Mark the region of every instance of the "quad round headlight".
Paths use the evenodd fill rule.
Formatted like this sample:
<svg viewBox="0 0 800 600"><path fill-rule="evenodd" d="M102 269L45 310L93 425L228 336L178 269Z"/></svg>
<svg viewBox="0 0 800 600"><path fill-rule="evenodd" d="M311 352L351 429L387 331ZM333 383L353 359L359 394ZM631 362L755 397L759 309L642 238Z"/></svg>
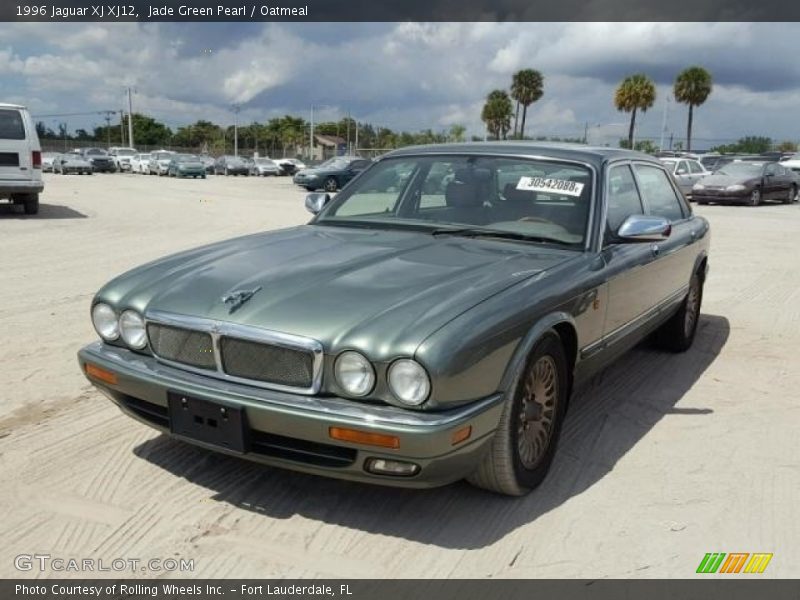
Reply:
<svg viewBox="0 0 800 600"><path fill-rule="evenodd" d="M144 320L140 314L133 310L124 310L119 319L119 331L122 338L129 347L136 349L143 349L147 344L147 338Z"/></svg>
<svg viewBox="0 0 800 600"><path fill-rule="evenodd" d="M103 340L110 341L116 340L119 336L118 318L114 310L108 304L102 303L97 303L92 309L91 316L93 324L97 332Z"/></svg>
<svg viewBox="0 0 800 600"><path fill-rule="evenodd" d="M371 363L364 356L357 352L353 351L345 351L337 358L334 369L337 382L349 395L360 397L365 395L372 391L375 383L375 373Z"/></svg>
<svg viewBox="0 0 800 600"><path fill-rule="evenodd" d="M388 373L388 382L390 390L398 400L405 404L413 406L419 406L427 399L431 389L430 380L426 371L419 363L410 359L401 359L394 362L390 367Z"/></svg>

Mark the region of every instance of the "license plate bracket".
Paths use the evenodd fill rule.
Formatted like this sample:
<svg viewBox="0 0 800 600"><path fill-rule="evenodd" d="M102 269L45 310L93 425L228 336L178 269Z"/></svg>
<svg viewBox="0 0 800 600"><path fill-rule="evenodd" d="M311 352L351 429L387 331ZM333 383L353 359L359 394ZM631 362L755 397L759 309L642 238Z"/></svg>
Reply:
<svg viewBox="0 0 800 600"><path fill-rule="evenodd" d="M246 453L248 448L248 440L245 413L241 407L233 407L220 403L197 398L175 392L168 392L168 403L171 432L177 436L199 441L237 453Z"/></svg>

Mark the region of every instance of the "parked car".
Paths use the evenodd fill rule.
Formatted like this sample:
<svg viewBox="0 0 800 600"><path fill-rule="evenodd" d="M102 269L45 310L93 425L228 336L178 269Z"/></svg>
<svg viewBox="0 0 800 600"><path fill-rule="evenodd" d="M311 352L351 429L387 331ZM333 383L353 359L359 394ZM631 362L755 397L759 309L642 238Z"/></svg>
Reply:
<svg viewBox="0 0 800 600"><path fill-rule="evenodd" d="M204 166L199 157L189 154L174 154L169 163L167 175L180 178L186 177L201 178L206 179L206 171Z"/></svg>
<svg viewBox="0 0 800 600"><path fill-rule="evenodd" d="M214 174L233 175L249 175L250 170L246 161L241 157L227 155L223 155L216 159L214 166Z"/></svg>
<svg viewBox="0 0 800 600"><path fill-rule="evenodd" d="M65 175L70 173L91 175L94 171L94 169L91 162L78 153L65 153L57 156L53 162L54 173L58 173Z"/></svg>
<svg viewBox="0 0 800 600"><path fill-rule="evenodd" d="M293 179L294 183L311 191L322 189L328 192L335 192L373 163L372 161L358 157L351 157L344 156L333 158L313 168L307 168L297 172Z"/></svg>
<svg viewBox="0 0 800 600"><path fill-rule="evenodd" d="M662 158L661 160L670 170L681 190L687 198L691 199L693 185L712 173L708 172L699 161L685 158Z"/></svg>
<svg viewBox="0 0 800 600"><path fill-rule="evenodd" d="M16 104L0 103L0 199L19 206L23 206L25 214L37 214L39 209L39 195L44 189L42 177L42 152L35 125L26 107Z"/></svg>
<svg viewBox="0 0 800 600"><path fill-rule="evenodd" d="M307 168L306 164L301 161L301 160L293 158L283 158L279 159L274 159L277 164L281 167L281 175L293 175L299 171Z"/></svg>
<svg viewBox="0 0 800 600"><path fill-rule="evenodd" d="M131 157L130 165L132 173L145 174L149 174L149 162L151 157L151 153L138 153Z"/></svg>
<svg viewBox="0 0 800 600"><path fill-rule="evenodd" d="M53 172L53 162L58 153L52 152L43 152L42 155L42 172Z"/></svg>
<svg viewBox="0 0 800 600"><path fill-rule="evenodd" d="M734 157L726 155L712 154L706 155L699 158L699 161L708 172L713 172L734 160Z"/></svg>
<svg viewBox="0 0 800 600"><path fill-rule="evenodd" d="M798 182L792 171L778 162L765 162L733 161L693 186L693 197L698 204L719 203L740 203L757 206L766 200L776 200L785 203L798 201Z"/></svg>
<svg viewBox="0 0 800 600"><path fill-rule="evenodd" d="M275 466L346 479L405 487L432 487L463 478L492 491L519 496L541 484L553 458L571 391L653 332L661 347L678 352L689 349L695 336L707 270L710 225L694 214L662 163L646 155L619 149L518 142L457 144L404 148L386 154L333 198L327 193L308 194L306 205L315 216L309 224L237 238L163 258L115 278L99 290L91 302L91 317L100 339L79 351L79 363L87 378L127 414L174 438ZM388 173L406 173L400 187ZM377 190L373 179L392 184Z"/></svg>
<svg viewBox="0 0 800 600"><path fill-rule="evenodd" d="M206 174L214 174L214 169L215 159L208 155L202 155L199 157L205 168Z"/></svg>
<svg viewBox="0 0 800 600"><path fill-rule="evenodd" d="M148 173L152 175L153 174L160 176L166 175L168 171L170 161L176 153L172 151L161 150L152 152L148 164Z"/></svg>
<svg viewBox="0 0 800 600"><path fill-rule="evenodd" d="M131 159L137 154L137 150L135 148L115 147L109 151L118 172L131 171Z"/></svg>
<svg viewBox="0 0 800 600"><path fill-rule="evenodd" d="M780 165L793 171L796 173L800 173L800 153L797 153L788 157L780 162Z"/></svg>
<svg viewBox="0 0 800 600"><path fill-rule="evenodd" d="M276 162L268 158L255 158L253 164L250 169L250 174L256 176L276 176L282 174L282 169Z"/></svg>
<svg viewBox="0 0 800 600"><path fill-rule="evenodd" d="M84 159L91 163L94 172L116 172L117 168L113 157L108 154L104 149L91 147L93 148L84 148L77 151Z"/></svg>

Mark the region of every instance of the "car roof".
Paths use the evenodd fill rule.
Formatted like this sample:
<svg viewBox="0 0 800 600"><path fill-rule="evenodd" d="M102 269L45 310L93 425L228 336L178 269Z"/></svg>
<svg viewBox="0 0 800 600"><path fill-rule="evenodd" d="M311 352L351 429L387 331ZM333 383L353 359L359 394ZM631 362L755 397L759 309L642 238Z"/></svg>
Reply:
<svg viewBox="0 0 800 600"><path fill-rule="evenodd" d="M0 103L0 108L21 109L26 109L26 107L22 105L9 103Z"/></svg>
<svg viewBox="0 0 800 600"><path fill-rule="evenodd" d="M544 157L568 160L576 160L598 166L613 160L630 159L643 160L660 165L659 159L643 153L624 149L577 144L549 142L499 141L496 142L479 142L440 144L404 147L387 153L382 158L414 155L437 154L467 154L530 157Z"/></svg>

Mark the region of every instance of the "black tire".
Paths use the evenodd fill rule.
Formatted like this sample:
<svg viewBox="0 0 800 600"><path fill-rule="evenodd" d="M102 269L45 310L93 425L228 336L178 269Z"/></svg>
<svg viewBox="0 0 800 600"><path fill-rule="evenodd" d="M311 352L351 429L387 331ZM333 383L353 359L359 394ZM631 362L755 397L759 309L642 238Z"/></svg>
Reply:
<svg viewBox="0 0 800 600"><path fill-rule="evenodd" d="M755 207L760 205L762 197L761 195L761 191L759 188L755 188L752 192L748 200L748 205Z"/></svg>
<svg viewBox="0 0 800 600"><path fill-rule="evenodd" d="M697 204L702 205L708 205L708 201L700 200L699 201L698 199Z"/></svg>
<svg viewBox="0 0 800 600"><path fill-rule="evenodd" d="M789 190L788 197L782 202L785 204L792 204L795 200L797 196L797 187L793 185L789 188Z"/></svg>
<svg viewBox="0 0 800 600"><path fill-rule="evenodd" d="M485 454L477 468L467 479L473 485L496 493L513 496L525 495L542 483L548 472L555 453L568 401L569 379L567 361L561 340L557 333L551 330L541 337L534 346L526 362L517 375L513 393L506 401L498 428L491 443L489 451ZM546 437L535 453L535 461L522 447L530 448L530 444L520 440L520 435L527 431L538 439L536 430L542 431L542 426L547 430ZM544 385L545 391L554 388L552 398L545 398L545 404L533 401L537 385ZM541 364L546 365L547 378L552 381L549 385L536 379ZM531 404L533 414L528 414L526 407L526 398ZM544 423L549 415L549 425Z"/></svg>
<svg viewBox="0 0 800 600"><path fill-rule="evenodd" d="M696 272L691 279L688 292L681 305L680 309L665 323L657 330L655 339L658 345L665 350L677 353L684 352L692 346L695 336L699 320L702 301L703 287L703 281Z"/></svg>
<svg viewBox="0 0 800 600"><path fill-rule="evenodd" d="M314 192L316 188L313 186L305 186L305 189L310 192Z"/></svg>
<svg viewBox="0 0 800 600"><path fill-rule="evenodd" d="M229 170L226 166L224 169L224 174L225 176L229 176L230 175Z"/></svg>
<svg viewBox="0 0 800 600"><path fill-rule="evenodd" d="M201 176L202 179L206 179L206 174L204 174L202 175Z"/></svg>
<svg viewBox="0 0 800 600"><path fill-rule="evenodd" d="M39 211L39 194L26 194L23 201L24 211L25 215L36 215Z"/></svg>
<svg viewBox="0 0 800 600"><path fill-rule="evenodd" d="M323 187L326 192L336 192L338 188L338 183L335 177L328 177L325 181Z"/></svg>

